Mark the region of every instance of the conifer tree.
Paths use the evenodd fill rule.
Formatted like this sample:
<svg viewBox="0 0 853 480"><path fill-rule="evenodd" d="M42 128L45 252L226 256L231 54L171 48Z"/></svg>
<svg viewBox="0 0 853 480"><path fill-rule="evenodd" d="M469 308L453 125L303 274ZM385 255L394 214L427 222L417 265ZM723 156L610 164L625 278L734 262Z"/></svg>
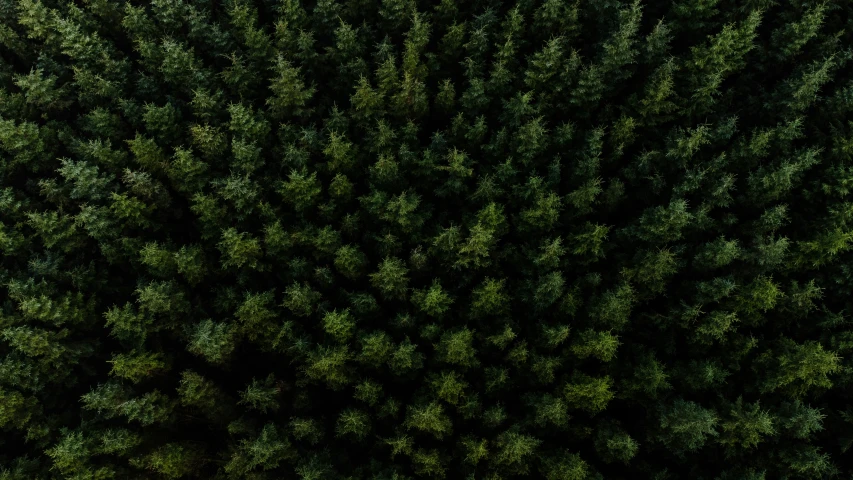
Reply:
<svg viewBox="0 0 853 480"><path fill-rule="evenodd" d="M853 432L850 320L853 122L850 2L551 0L422 2L407 0L73 2L11 0L0 2L0 479L417 479L421 478L590 480L607 478L788 479L848 478Z"/></svg>

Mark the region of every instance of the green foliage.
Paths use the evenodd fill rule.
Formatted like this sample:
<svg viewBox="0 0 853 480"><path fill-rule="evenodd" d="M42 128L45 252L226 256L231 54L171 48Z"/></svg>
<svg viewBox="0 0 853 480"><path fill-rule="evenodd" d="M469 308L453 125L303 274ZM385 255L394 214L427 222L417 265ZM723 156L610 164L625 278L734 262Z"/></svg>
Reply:
<svg viewBox="0 0 853 480"><path fill-rule="evenodd" d="M334 263L336 268L345 276L354 279L363 274L367 261L365 256L356 246L350 245L345 245L336 250Z"/></svg>
<svg viewBox="0 0 853 480"><path fill-rule="evenodd" d="M111 328L111 334L121 340L128 343L135 344L142 344L148 334L148 327L154 322L149 316L137 311L129 302L122 307L113 306L104 314L106 326Z"/></svg>
<svg viewBox="0 0 853 480"><path fill-rule="evenodd" d="M181 405L192 408L215 420L220 420L224 414L227 414L229 410L228 404L229 400L220 389L210 380L205 378L196 372L189 370L182 372L179 386L177 391Z"/></svg>
<svg viewBox="0 0 853 480"><path fill-rule="evenodd" d="M382 385L370 380L368 380L361 383L355 387L355 391L354 398L367 403L372 406L378 402L382 393Z"/></svg>
<svg viewBox="0 0 853 480"><path fill-rule="evenodd" d="M378 331L363 335L360 339L361 350L358 356L358 360L363 363L370 366L377 367L388 361L392 354L394 347L390 337L384 332Z"/></svg>
<svg viewBox="0 0 853 480"><path fill-rule="evenodd" d="M198 447L189 445L183 445L176 443L167 443L153 451L144 457L131 459L131 465L137 466L143 468L153 471L167 478L181 478L191 474L203 464L202 452L199 451Z"/></svg>
<svg viewBox="0 0 853 480"><path fill-rule="evenodd" d="M826 351L819 342L811 341L799 344L789 339L783 339L775 349L765 352L759 359L757 365L766 366L767 370L761 387L762 391L772 391L782 389L788 390L796 397L800 397L809 390L815 388L829 388L833 385L829 376L839 370L840 357L832 351Z"/></svg>
<svg viewBox="0 0 853 480"><path fill-rule="evenodd" d="M477 465L481 461L487 458L489 454L488 443L485 439L479 439L472 437L467 437L460 440L460 445L465 453L464 456L464 461L473 465Z"/></svg>
<svg viewBox="0 0 853 480"><path fill-rule="evenodd" d="M440 439L450 433L452 428L451 420L447 417L441 404L433 402L422 406L410 406L407 410L404 426L408 429L428 433L436 438Z"/></svg>
<svg viewBox="0 0 853 480"><path fill-rule="evenodd" d="M309 176L308 171L303 169L302 171L291 170L287 181L282 181L278 187L278 191L286 201L290 204L298 211L304 210L316 203L316 198L322 191L321 186L316 176L316 172L312 172Z"/></svg>
<svg viewBox="0 0 853 480"><path fill-rule="evenodd" d="M551 456L545 459L541 468L541 472L547 480L582 480L588 478L591 472L589 464L580 458L578 454L567 452Z"/></svg>
<svg viewBox="0 0 853 480"><path fill-rule="evenodd" d="M628 321L632 310L635 296L634 289L630 284L626 282L611 290L604 292L592 306L592 316L596 321L612 328L619 329L623 328Z"/></svg>
<svg viewBox="0 0 853 480"><path fill-rule="evenodd" d="M534 456L538 447L542 442L534 437L515 431L507 431L497 436L494 447L493 462L496 465L506 465L512 470L523 474L529 470L530 457Z"/></svg>
<svg viewBox="0 0 853 480"><path fill-rule="evenodd" d="M720 436L718 440L721 444L731 447L737 447L739 451L752 448L759 444L766 436L775 434L773 417L767 411L761 411L758 403L744 405L741 397L738 397L731 408L728 418L720 421Z"/></svg>
<svg viewBox="0 0 853 480"><path fill-rule="evenodd" d="M347 367L347 361L352 357L346 345L332 348L319 348L310 354L305 367L305 373L308 379L325 382L331 388L337 390L350 383L350 373Z"/></svg>
<svg viewBox="0 0 853 480"><path fill-rule="evenodd" d="M300 76L300 69L294 66L281 55L276 58L275 72L269 87L273 94L266 102L273 114L280 117L286 115L299 114L315 92L314 87L306 87Z"/></svg>
<svg viewBox="0 0 853 480"><path fill-rule="evenodd" d="M259 259L263 254L259 241L251 236L249 232L239 232L233 227L222 231L221 240L217 246L222 253L222 268L228 268L233 267L240 268L244 266L251 268L257 268Z"/></svg>
<svg viewBox="0 0 853 480"><path fill-rule="evenodd" d="M302 284L295 282L285 290L285 298L282 305L290 310L294 314L298 316L305 317L309 316L314 312L317 303L321 297L320 293L312 289L310 285L306 282Z"/></svg>
<svg viewBox="0 0 853 480"><path fill-rule="evenodd" d="M411 296L412 301L421 311L430 316L438 317L442 315L450 309L453 302L453 300L447 293L443 291L439 283L436 280L429 289L419 290L414 290Z"/></svg>
<svg viewBox="0 0 853 480"><path fill-rule="evenodd" d="M563 387L564 395L568 403L572 408L581 409L593 414L600 412L605 409L610 400L613 398L614 394L611 390L612 386L612 379L608 376L596 378L583 374L579 374Z"/></svg>
<svg viewBox="0 0 853 480"><path fill-rule="evenodd" d="M370 278L371 284L381 292L385 296L391 298L403 298L406 294L409 280L407 276L408 270L404 265L403 261L395 257L386 257L379 266L375 273L370 274Z"/></svg>
<svg viewBox="0 0 853 480"><path fill-rule="evenodd" d="M197 284L204 280L207 273L207 265L203 251L199 245L184 245L178 251L174 253L174 259L177 271L191 284Z"/></svg>
<svg viewBox="0 0 853 480"><path fill-rule="evenodd" d="M469 385L457 371L445 371L432 377L429 382L430 386L436 397L450 404L455 405L459 404L465 396L465 390Z"/></svg>
<svg viewBox="0 0 853 480"><path fill-rule="evenodd" d="M294 438L298 440L304 439L311 444L317 444L323 437L323 432L320 426L316 420L309 418L294 418L290 423L291 432Z"/></svg>
<svg viewBox="0 0 853 480"><path fill-rule="evenodd" d="M110 362L112 366L111 374L130 381L136 383L155 374L159 371L166 369L167 365L163 358L162 354L150 352L129 352L129 353L116 355Z"/></svg>
<svg viewBox="0 0 853 480"><path fill-rule="evenodd" d="M35 399L29 399L17 391L8 391L4 389L0 389L0 397L3 401L3 408L0 412L0 427L5 428L13 428L21 430L28 424L34 412L32 411L36 405Z"/></svg>
<svg viewBox="0 0 853 480"><path fill-rule="evenodd" d="M639 449L639 444L626 432L617 424L605 422L597 431L594 444L597 451L605 462L619 462L627 464L636 456Z"/></svg>
<svg viewBox="0 0 853 480"><path fill-rule="evenodd" d="M782 58L791 57L797 54L810 40L816 36L823 23L827 7L826 3L821 3L812 6L807 10L802 13L802 17L797 21L792 22L782 25L773 32L772 39L774 46L779 49L778 56Z"/></svg>
<svg viewBox="0 0 853 480"><path fill-rule="evenodd" d="M487 277L480 286L474 289L473 294L473 300L471 305L472 313L477 316L488 315L494 315L507 312L510 298L504 290L506 283L506 279L496 279Z"/></svg>
<svg viewBox="0 0 853 480"><path fill-rule="evenodd" d="M248 408L264 412L278 410L279 406L278 398L279 388L276 384L275 378L271 375L260 381L254 379L240 394L240 404L245 404Z"/></svg>
<svg viewBox="0 0 853 480"><path fill-rule="evenodd" d="M594 357L604 362L608 362L616 356L617 350L620 344L619 337L608 331L597 331L590 329L578 333L577 342L572 344L571 349L574 354L580 358Z"/></svg>
<svg viewBox="0 0 853 480"><path fill-rule="evenodd" d="M418 346L412 343L407 338L398 345L392 352L388 361L388 365L392 371L397 375L403 375L412 371L422 368L424 359L424 355L416 350Z"/></svg>
<svg viewBox="0 0 853 480"><path fill-rule="evenodd" d="M682 231L690 222L693 216L687 210L687 202L684 200L674 200L666 206L658 206L647 210L640 218L638 235L640 239L650 242L659 243L667 243L679 240L682 236Z"/></svg>
<svg viewBox="0 0 853 480"><path fill-rule="evenodd" d="M330 337L339 342L344 342L352 336L355 326L355 321L350 315L348 309L339 313L335 310L326 313L323 319L323 329Z"/></svg>
<svg viewBox="0 0 853 480"><path fill-rule="evenodd" d="M362 440L367 437L370 430L370 418L365 412L353 409L347 409L339 415L336 425L336 434L339 436L351 436L357 439Z"/></svg>
<svg viewBox="0 0 853 480"><path fill-rule="evenodd" d="M474 332L466 327L460 330L443 334L439 342L436 346L436 354L439 361L455 365L466 367L472 367L478 364L476 357L477 352L473 345Z"/></svg>
<svg viewBox="0 0 853 480"><path fill-rule="evenodd" d="M17 0L0 2L0 480L149 478L414 480L423 478L588 480L610 478L785 479L850 477L846 456L853 447L851 306L853 226L853 100L850 2L541 0L512 2L381 0L139 2Z"/></svg>
<svg viewBox="0 0 853 480"><path fill-rule="evenodd" d="M415 467L415 470L418 475L431 477L444 478L446 472L446 468L442 464L441 458L438 451L434 449L431 450L419 449L412 454L412 461Z"/></svg>
<svg viewBox="0 0 853 480"><path fill-rule="evenodd" d="M187 349L190 352L203 357L213 363L222 363L228 360L235 347L235 341L233 328L229 324L215 322L209 319L206 319L195 326L192 330L190 338L190 342Z"/></svg>
<svg viewBox="0 0 853 480"><path fill-rule="evenodd" d="M706 242L695 257L694 262L699 269L710 269L723 267L738 259L741 254L741 249L738 244L738 240L726 240L723 236L711 242Z"/></svg>
<svg viewBox="0 0 853 480"><path fill-rule="evenodd" d="M245 475L259 468L263 471L275 468L281 463L293 457L294 453L291 444L286 437L274 424L268 423L260 430L258 435L253 438L242 439L224 468L229 474Z"/></svg>
<svg viewBox="0 0 853 480"><path fill-rule="evenodd" d="M719 422L717 415L711 411L694 402L685 400L681 398L677 398L669 404L662 407L659 419L659 427L661 431L658 439L672 449L674 453L683 455L685 452L694 451L700 448L712 437L718 437L717 426Z"/></svg>

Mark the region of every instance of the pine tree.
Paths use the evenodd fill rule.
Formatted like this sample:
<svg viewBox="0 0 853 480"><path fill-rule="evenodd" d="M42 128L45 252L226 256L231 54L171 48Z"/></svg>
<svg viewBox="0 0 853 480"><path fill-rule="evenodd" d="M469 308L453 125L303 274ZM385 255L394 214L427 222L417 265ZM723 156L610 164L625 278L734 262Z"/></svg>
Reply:
<svg viewBox="0 0 853 480"><path fill-rule="evenodd" d="M53 478L378 479L539 477L551 480L621 478L845 478L851 471L845 460L853 441L850 400L851 173L853 90L849 84L852 7L842 2L703 1L651 4L618 1L418 2L411 0L242 1L132 3L21 0L0 3L0 479Z"/></svg>

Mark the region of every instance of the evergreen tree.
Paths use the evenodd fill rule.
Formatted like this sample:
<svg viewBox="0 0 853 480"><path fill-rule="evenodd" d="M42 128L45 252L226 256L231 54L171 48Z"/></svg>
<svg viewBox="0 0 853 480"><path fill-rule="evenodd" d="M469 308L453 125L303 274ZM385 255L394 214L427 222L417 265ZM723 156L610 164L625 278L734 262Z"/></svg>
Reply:
<svg viewBox="0 0 853 480"><path fill-rule="evenodd" d="M853 105L850 2L548 0L423 2L399 0L75 2L0 0L0 479L407 479L817 479L849 477L853 429L851 304Z"/></svg>

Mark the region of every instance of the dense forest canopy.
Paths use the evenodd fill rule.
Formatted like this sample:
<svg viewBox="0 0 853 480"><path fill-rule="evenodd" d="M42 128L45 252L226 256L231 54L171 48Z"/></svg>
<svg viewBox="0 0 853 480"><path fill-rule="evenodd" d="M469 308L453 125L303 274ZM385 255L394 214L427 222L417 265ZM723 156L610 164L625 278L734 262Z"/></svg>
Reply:
<svg viewBox="0 0 853 480"><path fill-rule="evenodd" d="M153 0L0 0L0 480L215 479L387 480L634 479L676 480L853 479L853 3L843 0Z"/></svg>

